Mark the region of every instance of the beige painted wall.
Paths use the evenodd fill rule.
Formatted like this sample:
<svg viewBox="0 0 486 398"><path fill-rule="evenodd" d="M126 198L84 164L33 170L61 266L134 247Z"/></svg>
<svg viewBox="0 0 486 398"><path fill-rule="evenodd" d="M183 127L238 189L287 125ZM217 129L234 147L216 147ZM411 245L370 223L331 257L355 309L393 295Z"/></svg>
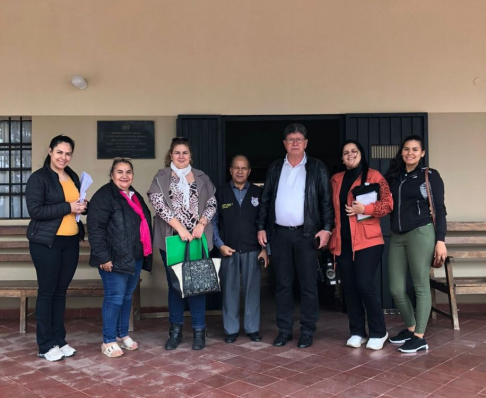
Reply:
<svg viewBox="0 0 486 398"><path fill-rule="evenodd" d="M83 0L0 0L0 80L0 113L10 115L174 115L182 113L261 114L305 114L363 112L482 112L486 107L486 0L366 0ZM70 78L80 73L89 80L88 90L80 91L71 86ZM476 87L472 80L480 76Z"/></svg>
<svg viewBox="0 0 486 398"><path fill-rule="evenodd" d="M486 169L486 112L481 113L435 113L429 114L429 146L430 166L437 169L444 180L446 193L446 203L448 214L448 221L486 221L486 208L483 204L486 195L485 178L484 174Z"/></svg>

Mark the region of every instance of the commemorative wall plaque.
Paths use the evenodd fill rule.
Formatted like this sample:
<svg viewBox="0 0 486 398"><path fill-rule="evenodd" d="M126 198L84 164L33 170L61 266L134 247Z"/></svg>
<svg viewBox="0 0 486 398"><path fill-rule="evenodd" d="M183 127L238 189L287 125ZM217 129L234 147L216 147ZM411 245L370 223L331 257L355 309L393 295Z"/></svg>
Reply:
<svg viewBox="0 0 486 398"><path fill-rule="evenodd" d="M97 121L97 159L111 159L115 157L126 157L134 159L155 159L155 136L154 121Z"/></svg>

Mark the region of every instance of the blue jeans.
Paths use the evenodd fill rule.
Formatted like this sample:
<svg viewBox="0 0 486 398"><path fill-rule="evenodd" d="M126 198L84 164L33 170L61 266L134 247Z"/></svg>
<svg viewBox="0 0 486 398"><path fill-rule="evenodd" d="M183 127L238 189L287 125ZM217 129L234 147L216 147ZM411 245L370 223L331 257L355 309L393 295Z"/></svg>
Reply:
<svg viewBox="0 0 486 398"><path fill-rule="evenodd" d="M102 327L103 341L105 344L115 342L117 337L121 338L128 336L129 322L133 293L138 284L143 263L143 259L135 260L135 275L113 271L109 273L99 268L99 272L103 283L104 291L104 298L102 308L102 319L103 329Z"/></svg>
<svg viewBox="0 0 486 398"><path fill-rule="evenodd" d="M191 314L192 326L195 329L202 329L206 328L205 317L206 299L205 295L194 296L183 299L179 293L173 288L168 272L166 272L168 287L169 320L171 324L183 324L183 317L185 306L185 300L187 300ZM161 256L165 266L167 269L166 256L166 252L160 249Z"/></svg>

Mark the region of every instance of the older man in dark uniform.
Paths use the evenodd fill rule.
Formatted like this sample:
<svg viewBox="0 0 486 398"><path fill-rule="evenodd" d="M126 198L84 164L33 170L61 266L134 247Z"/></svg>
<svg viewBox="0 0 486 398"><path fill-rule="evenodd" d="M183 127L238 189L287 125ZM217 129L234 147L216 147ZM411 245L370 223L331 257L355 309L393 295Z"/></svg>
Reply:
<svg viewBox="0 0 486 398"><path fill-rule="evenodd" d="M260 323L260 297L261 275L259 261L260 257L266 267L268 260L266 249L261 247L257 239L257 231L255 222L258 212L262 188L248 182L248 178L251 172L249 161L244 155L237 155L232 160L230 170L232 180L219 188L216 193L218 203L217 212L213 219L213 238L215 245L220 251L223 257L220 273L223 299L223 320L225 332L225 339L226 343L232 343L237 339L240 328L239 310L240 304L240 283L242 284L243 294L245 300L244 323L244 330L252 341L262 341L259 333Z"/></svg>

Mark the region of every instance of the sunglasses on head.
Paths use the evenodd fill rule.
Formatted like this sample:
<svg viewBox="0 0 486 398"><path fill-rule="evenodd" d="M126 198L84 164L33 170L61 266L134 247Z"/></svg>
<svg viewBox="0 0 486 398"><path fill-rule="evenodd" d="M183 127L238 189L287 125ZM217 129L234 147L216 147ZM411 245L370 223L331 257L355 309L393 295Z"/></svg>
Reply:
<svg viewBox="0 0 486 398"><path fill-rule="evenodd" d="M127 157L117 157L113 158L113 161L119 161L124 162L122 161L131 162L132 160L132 159Z"/></svg>
<svg viewBox="0 0 486 398"><path fill-rule="evenodd" d="M172 142L179 141L185 142L189 142L189 139L185 137L174 137L172 140Z"/></svg>

